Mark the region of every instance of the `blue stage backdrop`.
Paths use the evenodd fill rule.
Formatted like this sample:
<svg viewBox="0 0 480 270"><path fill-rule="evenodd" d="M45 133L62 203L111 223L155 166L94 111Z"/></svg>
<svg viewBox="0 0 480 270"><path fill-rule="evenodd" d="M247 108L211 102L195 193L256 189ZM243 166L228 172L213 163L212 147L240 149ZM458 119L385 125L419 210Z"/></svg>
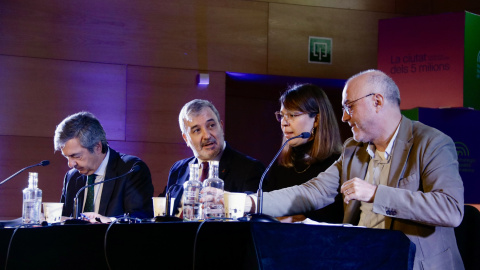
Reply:
<svg viewBox="0 0 480 270"><path fill-rule="evenodd" d="M463 180L465 191L465 203L470 204L480 204L480 196L477 195L480 190L480 169L478 163L480 156L480 145L477 141L478 137L478 125L480 122L480 111L467 108L448 108L442 109L420 108L409 110L401 112L412 120L417 120L427 125L434 127L448 135L452 138L455 143L457 151L459 163L459 168L460 174Z"/></svg>

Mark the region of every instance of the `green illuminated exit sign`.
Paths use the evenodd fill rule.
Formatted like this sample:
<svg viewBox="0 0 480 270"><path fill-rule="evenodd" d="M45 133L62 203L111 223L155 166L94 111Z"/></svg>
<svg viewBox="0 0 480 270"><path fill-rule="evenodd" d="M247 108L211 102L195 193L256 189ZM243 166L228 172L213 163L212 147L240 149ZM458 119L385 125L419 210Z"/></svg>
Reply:
<svg viewBox="0 0 480 270"><path fill-rule="evenodd" d="M332 40L331 38L319 37L314 37L310 36L309 39L309 63L331 64L332 62Z"/></svg>

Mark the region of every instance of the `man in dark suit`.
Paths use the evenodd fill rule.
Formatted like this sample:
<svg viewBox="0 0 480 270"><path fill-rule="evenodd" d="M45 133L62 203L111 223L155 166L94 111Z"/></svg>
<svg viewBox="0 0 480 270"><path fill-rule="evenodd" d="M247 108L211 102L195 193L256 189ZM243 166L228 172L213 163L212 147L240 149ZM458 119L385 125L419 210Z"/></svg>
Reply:
<svg viewBox="0 0 480 270"><path fill-rule="evenodd" d="M176 198L172 209L178 209L183 192L183 184L189 180L189 164L194 163L200 163L213 160L219 161L219 176L224 182L224 190L232 192L255 192L258 188L259 181L264 170L264 165L260 162L237 151L230 147L224 140L223 124L217 110L211 102L205 100L195 99L184 105L179 115L179 123L183 138L192 151L195 156L178 161L173 165L170 171L166 191L170 190L171 198Z"/></svg>
<svg viewBox="0 0 480 270"><path fill-rule="evenodd" d="M87 188L78 195L78 212L83 212L84 218L91 221L110 222L112 217L118 217L128 214L133 217L144 218L153 217L153 207L152 198L154 190L149 169L147 165L137 157L120 153L109 147L104 129L98 120L93 114L86 112L81 112L67 117L57 127L55 132L54 143L55 150L61 151L68 161L68 166L72 169L65 175L61 200L64 204L63 216L72 217L74 206L74 199L78 191L86 185L118 177L118 179L110 181ZM138 167L132 170L134 166Z"/></svg>

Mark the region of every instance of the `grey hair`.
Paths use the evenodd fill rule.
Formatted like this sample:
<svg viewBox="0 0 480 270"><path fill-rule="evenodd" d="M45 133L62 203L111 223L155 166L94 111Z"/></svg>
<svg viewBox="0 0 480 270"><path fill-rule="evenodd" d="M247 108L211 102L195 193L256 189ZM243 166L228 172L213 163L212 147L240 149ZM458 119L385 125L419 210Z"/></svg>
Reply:
<svg viewBox="0 0 480 270"><path fill-rule="evenodd" d="M108 148L108 143L106 139L106 134L98 119L90 112L80 112L69 116L62 121L56 128L54 138L54 147L55 151L60 151L69 140L76 138L79 140L81 146L88 149L90 153L94 153L94 148L100 141L102 145L102 153L106 153Z"/></svg>
<svg viewBox="0 0 480 270"><path fill-rule="evenodd" d="M399 106L401 101L399 89L393 79L383 72L379 70L373 69L368 69L370 70L363 71L353 76L347 80L346 85L353 79L362 75L370 73L368 76L367 80L367 84L375 86L376 89L379 89L388 101Z"/></svg>
<svg viewBox="0 0 480 270"><path fill-rule="evenodd" d="M179 125L182 132L182 134L186 134L186 131L185 120L188 120L188 116L195 115L199 113L205 108L209 108L213 111L217 118L217 121L220 121L220 116L217 110L213 104L209 101L200 99L194 99L184 105L179 114Z"/></svg>

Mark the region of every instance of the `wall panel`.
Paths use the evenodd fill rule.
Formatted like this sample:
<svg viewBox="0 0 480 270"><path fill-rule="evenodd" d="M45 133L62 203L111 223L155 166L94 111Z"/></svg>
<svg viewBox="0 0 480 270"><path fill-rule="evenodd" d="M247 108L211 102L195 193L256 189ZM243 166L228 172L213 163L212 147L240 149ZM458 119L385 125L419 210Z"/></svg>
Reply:
<svg viewBox="0 0 480 270"><path fill-rule="evenodd" d="M0 5L0 54L73 60L177 68L266 73L266 56L268 3L243 1L203 0L180 0L158 1L141 0L133 1L105 1L87 0L78 2L64 1L25 1L5 0Z"/></svg>
<svg viewBox="0 0 480 270"><path fill-rule="evenodd" d="M393 14L314 7L274 4L270 4L269 29L269 61L268 73L275 75L302 76L307 77L345 79L356 73L366 69L376 68L377 64L376 56L377 52L378 24L379 19L395 17ZM308 64L308 46L309 36L328 37L333 39L333 49L332 64Z"/></svg>
<svg viewBox="0 0 480 270"><path fill-rule="evenodd" d="M182 144L183 142L178 122L178 114L185 103L196 98L206 99L211 101L216 107L222 118L225 114L225 72L209 72L210 82L209 86L197 86L197 71L128 66L127 99L127 119L126 123L127 133L127 141L136 141L161 142Z"/></svg>
<svg viewBox="0 0 480 270"><path fill-rule="evenodd" d="M398 1L392 0L365 0L361 1L355 0L344 0L340 1L336 0L253 0L258 1L273 3L278 3L294 5L314 6L344 9L361 10L373 11L382 12L388 12L392 13L395 12L395 6Z"/></svg>
<svg viewBox="0 0 480 270"><path fill-rule="evenodd" d="M125 140L125 100L126 90L125 66L105 64L101 64L20 57L0 56L0 92L2 97L0 101L0 135L36 136L43 137L52 137L57 124L68 115L84 110L93 112L104 125L108 139Z"/></svg>
<svg viewBox="0 0 480 270"><path fill-rule="evenodd" d="M191 150L184 144L153 143L139 142L128 142L110 141L110 146L117 151L128 154L134 155L142 159L148 165L152 175L152 181L155 189L154 196L158 196L162 192L163 192L167 183L169 171L175 161L192 156Z"/></svg>
<svg viewBox="0 0 480 270"><path fill-rule="evenodd" d="M466 0L458 1L442 0L438 1L432 1L432 10L434 14L443 13L468 11L476 14L480 14L480 1L476 0Z"/></svg>
<svg viewBox="0 0 480 270"><path fill-rule="evenodd" d="M39 180L39 187L43 192L43 202L56 202L60 201L63 179L64 175L68 169L67 160L58 152L54 153L53 141L52 137L47 138L15 136L0 136L0 181L2 181L15 173L25 167L36 164L44 160L50 160L50 165L43 167L35 167L27 170L16 176L7 182L0 186L0 219L21 217L22 213L22 201L23 199L22 190L28 186L28 172L38 172Z"/></svg>
<svg viewBox="0 0 480 270"><path fill-rule="evenodd" d="M458 1L444 0L438 0L434 1L426 0L404 0L402 1L396 1L396 13L402 13L412 15L421 15L436 14L452 12L458 12L467 11L472 12L476 14L480 14L480 2L477 0L462 0Z"/></svg>

